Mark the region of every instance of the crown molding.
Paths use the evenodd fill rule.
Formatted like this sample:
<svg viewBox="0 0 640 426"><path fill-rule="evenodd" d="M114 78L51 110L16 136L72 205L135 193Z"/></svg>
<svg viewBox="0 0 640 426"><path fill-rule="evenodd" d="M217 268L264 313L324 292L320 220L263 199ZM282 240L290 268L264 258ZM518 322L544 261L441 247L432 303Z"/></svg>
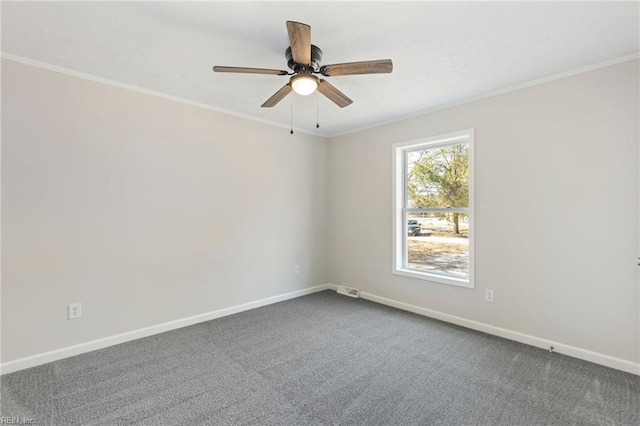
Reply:
<svg viewBox="0 0 640 426"><path fill-rule="evenodd" d="M479 95L465 98L421 110L408 114L380 121L373 125L365 126L334 134L327 134L294 127L294 131L329 139L348 135L421 116L493 97L534 86L622 63L640 59L640 52L624 56L527 82L514 85ZM11 54L0 52L0 58L96 82L161 98L220 113L258 122L276 127L290 129L290 127L280 123L249 115L182 98L97 76Z"/></svg>
<svg viewBox="0 0 640 426"><path fill-rule="evenodd" d="M534 86L565 78L614 65L639 59L640 53L635 53L572 70L556 74L546 77L510 86L500 89L482 94L457 100L404 115L392 118L384 121L380 121L374 125L361 127L351 130L339 133L327 135L328 138L335 138L386 125L395 123L447 109L471 103L504 94Z"/></svg>
<svg viewBox="0 0 640 426"><path fill-rule="evenodd" d="M156 91L151 90L109 79L42 62L27 58L3 52L0 52L0 58L67 75L119 88L144 94L204 109L253 121L289 130L291 127L280 123L246 114L240 113L222 108L207 104L186 99ZM327 135L301 128L293 127L294 131L320 137L327 138Z"/></svg>

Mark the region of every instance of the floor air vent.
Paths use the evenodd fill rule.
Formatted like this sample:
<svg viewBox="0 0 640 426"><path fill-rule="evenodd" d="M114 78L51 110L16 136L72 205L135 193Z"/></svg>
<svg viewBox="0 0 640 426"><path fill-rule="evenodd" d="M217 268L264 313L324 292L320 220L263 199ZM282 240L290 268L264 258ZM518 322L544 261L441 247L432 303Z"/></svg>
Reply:
<svg viewBox="0 0 640 426"><path fill-rule="evenodd" d="M356 288L349 287L341 285L338 285L337 292L337 293L345 295L356 298L360 298L360 290Z"/></svg>

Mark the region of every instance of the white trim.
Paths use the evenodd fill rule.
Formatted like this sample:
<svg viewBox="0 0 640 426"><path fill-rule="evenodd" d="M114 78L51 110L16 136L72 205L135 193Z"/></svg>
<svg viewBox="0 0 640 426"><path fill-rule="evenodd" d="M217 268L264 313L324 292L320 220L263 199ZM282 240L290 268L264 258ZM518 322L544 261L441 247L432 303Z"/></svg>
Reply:
<svg viewBox="0 0 640 426"><path fill-rule="evenodd" d="M394 143L392 149L392 273L416 279L467 288L475 289L475 256L474 235L475 231L474 220L474 161L475 135L474 128L413 140ZM406 240L405 220L406 204L406 172L405 168L406 152L440 147L465 142L468 146L469 198L469 205L467 209L469 224L469 278L462 278L408 268L405 266Z"/></svg>
<svg viewBox="0 0 640 426"><path fill-rule="evenodd" d="M635 53L583 67L500 89L475 96L465 98L384 120L379 120L374 124L360 127L339 133L327 134L316 132L310 130L294 127L294 130L304 133L329 139L339 137L406 120L438 111L447 109L541 84L629 61L640 59L640 53ZM21 63L113 86L183 103L194 106L283 128L290 129L287 125L257 117L232 111L217 107L153 91L84 73L11 54L0 51L0 58L6 59Z"/></svg>
<svg viewBox="0 0 640 426"><path fill-rule="evenodd" d="M393 145L394 149L417 145L429 145L430 148L434 148L448 145L456 143L456 142L463 143L468 141L470 136L473 136L474 128L463 130L440 135L433 136L395 143ZM410 149L406 151L411 151L423 149L422 147L417 147L414 149Z"/></svg>
<svg viewBox="0 0 640 426"><path fill-rule="evenodd" d="M631 54L572 70L560 73L534 80L510 86L504 88L478 95L464 98L403 115L394 117L387 120L379 120L373 125L362 126L354 129L326 136L329 138L335 138L368 130L418 117L439 111L471 103L515 91L530 87L565 78L621 63L632 61L640 58L640 53Z"/></svg>
<svg viewBox="0 0 640 426"><path fill-rule="evenodd" d="M103 84L160 98L220 113L254 121L290 130L290 126L284 124L254 116L237 112L190 100L147 89L105 78L45 63L11 54L0 52L0 58L63 74ZM320 137L327 138L324 134L297 127L293 127L294 131Z"/></svg>
<svg viewBox="0 0 640 426"><path fill-rule="evenodd" d="M330 283L267 298L182 319L128 332L19 359L0 364L0 374L6 374L88 352L191 325L249 310L313 293L329 289L337 291L338 285ZM390 299L365 292L361 292L360 297L367 300L443 321L540 348L547 349L552 345L555 352L634 374L640 375L640 364L588 350L486 324L456 316Z"/></svg>
<svg viewBox="0 0 640 426"><path fill-rule="evenodd" d="M316 286L254 301L210 312L172 321L95 340L10 361L0 364L0 374L6 374L96 350L122 343L180 328L245 311L329 289L327 284Z"/></svg>
<svg viewBox="0 0 640 426"><path fill-rule="evenodd" d="M491 325L422 307L379 296L361 290L360 297L367 300L439 320L507 339L547 350L552 346L554 351L572 357L640 376L640 364L593 351L546 339ZM335 284L327 284L328 289L337 289Z"/></svg>
<svg viewBox="0 0 640 426"><path fill-rule="evenodd" d="M471 279L460 278L443 274L431 273L427 270L423 271L417 269L399 268L392 270L393 274L407 277L417 279L438 283L473 289L476 287ZM470 257L471 255L471 249L470 251Z"/></svg>

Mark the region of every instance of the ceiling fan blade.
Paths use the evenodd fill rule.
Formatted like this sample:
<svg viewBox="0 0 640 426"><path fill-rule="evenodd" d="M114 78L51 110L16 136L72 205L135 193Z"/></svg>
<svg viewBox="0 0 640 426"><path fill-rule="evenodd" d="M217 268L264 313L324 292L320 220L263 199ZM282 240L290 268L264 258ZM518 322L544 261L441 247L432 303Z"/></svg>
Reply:
<svg viewBox="0 0 640 426"><path fill-rule="evenodd" d="M288 75L288 72L283 70L270 69L256 68L236 67L220 66L214 66L213 69L214 72L242 73L259 74L284 75Z"/></svg>
<svg viewBox="0 0 640 426"><path fill-rule="evenodd" d="M311 63L311 26L299 22L287 21L286 24L290 42L292 57L297 64L308 65Z"/></svg>
<svg viewBox="0 0 640 426"><path fill-rule="evenodd" d="M266 101L260 107L266 108L273 107L278 103L285 97L293 90L290 84L288 83L280 89Z"/></svg>
<svg viewBox="0 0 640 426"><path fill-rule="evenodd" d="M342 108L344 108L354 102L343 93L336 88L325 80L320 78L317 90L332 101L337 105Z"/></svg>
<svg viewBox="0 0 640 426"><path fill-rule="evenodd" d="M357 62L332 64L322 66L320 69L320 73L325 76L357 75L362 74L368 74L391 73L393 69L393 65L391 59L384 59L382 60L377 60Z"/></svg>

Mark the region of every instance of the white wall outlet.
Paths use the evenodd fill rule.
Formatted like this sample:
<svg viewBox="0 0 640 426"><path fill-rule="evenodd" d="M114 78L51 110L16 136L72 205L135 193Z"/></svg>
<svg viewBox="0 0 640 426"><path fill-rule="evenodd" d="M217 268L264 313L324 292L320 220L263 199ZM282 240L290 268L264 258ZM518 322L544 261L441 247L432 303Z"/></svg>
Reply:
<svg viewBox="0 0 640 426"><path fill-rule="evenodd" d="M81 303L75 303L73 304L69 304L68 307L68 318L69 320L79 318L82 316L82 307Z"/></svg>
<svg viewBox="0 0 640 426"><path fill-rule="evenodd" d="M485 289L485 301L488 302L494 302L494 290L492 289Z"/></svg>
<svg viewBox="0 0 640 426"><path fill-rule="evenodd" d="M300 265L297 265L293 267L293 275L300 275Z"/></svg>

